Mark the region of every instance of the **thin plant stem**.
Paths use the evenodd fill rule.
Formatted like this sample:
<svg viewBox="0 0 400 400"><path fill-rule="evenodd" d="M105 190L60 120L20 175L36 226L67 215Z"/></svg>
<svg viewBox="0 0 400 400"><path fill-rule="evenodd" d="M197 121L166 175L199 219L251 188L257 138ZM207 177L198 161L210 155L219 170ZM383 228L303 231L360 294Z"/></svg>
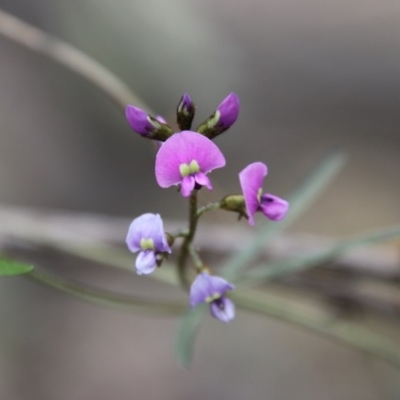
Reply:
<svg viewBox="0 0 400 400"><path fill-rule="evenodd" d="M178 259L178 274L180 282L182 287L187 290L189 287L189 283L187 279L186 267L186 263L187 257L189 253L189 248L194 238L196 232L198 219L197 212L197 206L198 202L197 195L197 190L193 190L189 198L189 227L188 232L183 242L181 247L180 252Z"/></svg>
<svg viewBox="0 0 400 400"><path fill-rule="evenodd" d="M114 308L124 311L133 311L163 315L179 315L184 309L183 304L175 302L164 301L149 301L137 296L130 296L114 293L107 290L99 289L53 276L41 271L35 270L23 276L45 285L69 294L89 302L103 306Z"/></svg>
<svg viewBox="0 0 400 400"><path fill-rule="evenodd" d="M68 68L93 84L109 97L123 111L127 104L134 104L143 108L150 112L149 108L139 97L134 94L126 84L100 63L83 52L77 49L71 45L13 16L0 9L0 34L19 44L24 46L37 53L42 54Z"/></svg>
<svg viewBox="0 0 400 400"><path fill-rule="evenodd" d="M193 262L196 267L197 271L199 272L204 269L204 264L199 255L192 245L191 244L188 248L188 250Z"/></svg>
<svg viewBox="0 0 400 400"><path fill-rule="evenodd" d="M219 209L221 206L221 202L216 202L214 203L210 203L205 206L202 207L198 209L197 213L197 217L199 217L205 213L212 210Z"/></svg>

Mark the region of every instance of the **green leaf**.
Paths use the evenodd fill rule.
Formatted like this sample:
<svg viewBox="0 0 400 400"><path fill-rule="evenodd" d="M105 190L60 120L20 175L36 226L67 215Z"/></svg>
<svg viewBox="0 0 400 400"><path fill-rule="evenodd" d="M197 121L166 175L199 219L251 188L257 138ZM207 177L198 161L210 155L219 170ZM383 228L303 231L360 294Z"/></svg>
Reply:
<svg viewBox="0 0 400 400"><path fill-rule="evenodd" d="M201 322L204 316L205 310L206 312L207 305L203 304L187 311L182 318L178 327L175 350L176 356L181 366L188 368L190 367L193 355L194 345L196 336Z"/></svg>
<svg viewBox="0 0 400 400"><path fill-rule="evenodd" d="M354 248L368 245L374 243L381 242L400 237L400 225L389 229L377 231L340 242L329 249L305 256L293 258L285 261L278 262L271 264L266 268L255 270L250 272L241 280L241 284L248 284L262 281L275 279L291 273L315 267L321 264L329 261Z"/></svg>
<svg viewBox="0 0 400 400"><path fill-rule="evenodd" d="M14 261L1 258L0 259L0 276L12 276L24 274L31 272L35 268L31 265L22 263Z"/></svg>
<svg viewBox="0 0 400 400"><path fill-rule="evenodd" d="M266 223L259 231L255 239L232 256L222 268L222 275L232 281L237 281L242 270L248 266L268 244L268 242L283 231L299 218L315 201L337 176L344 166L346 161L346 157L343 153L339 152L327 157L306 180L296 192L291 196L289 196L290 209L286 217L283 221Z"/></svg>
<svg viewBox="0 0 400 400"><path fill-rule="evenodd" d="M138 296L129 296L116 293L101 289L94 288L86 285L69 281L49 275L43 272L33 271L28 277L40 283L91 303L124 311L131 311L154 314L161 315L176 315L181 313L184 308L183 304L169 301L153 301L144 299Z"/></svg>

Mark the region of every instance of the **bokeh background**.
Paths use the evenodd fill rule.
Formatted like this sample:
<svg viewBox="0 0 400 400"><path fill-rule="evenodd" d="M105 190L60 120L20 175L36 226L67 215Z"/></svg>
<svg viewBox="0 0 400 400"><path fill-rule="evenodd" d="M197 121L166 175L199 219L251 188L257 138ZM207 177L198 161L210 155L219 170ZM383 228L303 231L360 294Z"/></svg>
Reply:
<svg viewBox="0 0 400 400"><path fill-rule="evenodd" d="M193 1L173 0L0 0L0 7L87 52L123 79L152 109L172 121L176 105L183 92L188 92L198 107L197 123L209 115L227 94L234 90L241 98L241 115L233 128L216 141L227 157L227 168L212 173L222 193L238 191L237 172L254 160L265 161L269 167L268 190L284 198L328 152L341 148L349 154L349 165L327 192L291 230L340 237L399 223L400 115L400 2L389 0L335 0L250 0L246 1L212 0ZM171 345L178 320L123 314L91 306L22 280L0 280L0 341L0 400L91 399L297 399L398 399L400 395L400 373L389 366L289 326L242 313L228 327L207 320L197 343L195 361L189 373L176 365ZM0 203L93 212L132 217L144 212L159 212L167 218L184 218L186 206L173 189L160 192L153 175L154 152L150 145L131 131L121 111L97 89L67 69L0 36ZM145 284L133 276L114 276L104 270L99 278L94 268L85 271L56 259L58 268L71 269L92 282L106 281L127 291Z"/></svg>

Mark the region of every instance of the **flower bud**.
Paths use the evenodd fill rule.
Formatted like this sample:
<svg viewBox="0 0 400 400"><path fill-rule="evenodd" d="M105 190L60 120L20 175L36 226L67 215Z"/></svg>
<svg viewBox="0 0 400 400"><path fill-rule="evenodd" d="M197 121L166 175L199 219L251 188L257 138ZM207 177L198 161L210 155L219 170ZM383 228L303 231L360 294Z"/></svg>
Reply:
<svg viewBox="0 0 400 400"><path fill-rule="evenodd" d="M239 99L237 95L231 92L221 103L218 107L216 111L205 121L198 127L197 132L201 133L211 139L222 133L228 129L236 120L238 116L239 112Z"/></svg>
<svg viewBox="0 0 400 400"><path fill-rule="evenodd" d="M227 195L221 200L220 204L220 208L225 210L228 211L237 212L239 215L239 220L242 216L243 217L247 219L245 200L243 195Z"/></svg>
<svg viewBox="0 0 400 400"><path fill-rule="evenodd" d="M139 134L145 137L156 140L163 141L167 140L174 132L170 126L162 122L158 119L151 116L141 109L131 105L126 106L126 117L132 129Z"/></svg>
<svg viewBox="0 0 400 400"><path fill-rule="evenodd" d="M178 105L177 110L177 123L181 131L187 130L191 130L191 126L195 113L195 106L191 99L186 92L182 97Z"/></svg>

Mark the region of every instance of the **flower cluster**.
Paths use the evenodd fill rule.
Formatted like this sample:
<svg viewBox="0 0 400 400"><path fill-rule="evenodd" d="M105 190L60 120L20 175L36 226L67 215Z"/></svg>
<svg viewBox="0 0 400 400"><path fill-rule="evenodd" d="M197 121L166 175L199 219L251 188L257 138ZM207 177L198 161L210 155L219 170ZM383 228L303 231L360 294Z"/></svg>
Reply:
<svg viewBox="0 0 400 400"><path fill-rule="evenodd" d="M138 254L136 261L137 274L151 274L171 252L171 247L175 239L182 238L178 267L178 271L185 279L187 270L186 261L188 254L192 256L197 275L190 287L190 306L194 307L201 303L209 303L211 315L222 322L228 322L235 317L235 304L226 296L227 292L234 289L234 285L222 278L211 274L209 268L204 265L192 246L198 219L202 214L197 208L197 192L204 187L212 191L212 183L207 175L215 169L224 167L226 163L225 157L212 139L229 129L239 115L239 100L237 94L231 93L220 103L215 112L195 129L191 130L192 123L195 116L195 106L188 94L183 95L177 107L177 123L180 132L175 132L160 115L155 117L138 108L128 104L126 111L126 117L132 129L143 137L154 140L159 144L155 162L155 178L160 187L178 186L182 196L190 199L190 214L189 229L173 235L165 232L160 215L147 213L133 220L129 228L126 242L130 251ZM228 195L208 209L218 208L235 212L248 219L249 225L254 225L254 214L259 211L272 221L278 221L284 218L289 208L288 202L274 195L263 192L262 185L267 172L267 166L259 161L249 165L239 173L239 178L242 194Z"/></svg>

